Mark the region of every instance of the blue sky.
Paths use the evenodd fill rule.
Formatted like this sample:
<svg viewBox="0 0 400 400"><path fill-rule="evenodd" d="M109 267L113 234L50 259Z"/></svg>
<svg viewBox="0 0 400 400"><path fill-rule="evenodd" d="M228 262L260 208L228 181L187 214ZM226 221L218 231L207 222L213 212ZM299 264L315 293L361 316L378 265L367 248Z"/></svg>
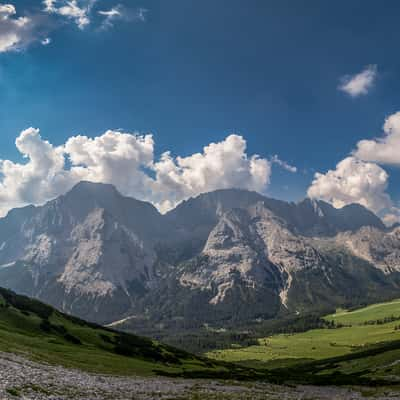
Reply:
<svg viewBox="0 0 400 400"><path fill-rule="evenodd" d="M399 2L385 1L384 6L373 1L244 1L98 0L90 11L90 23L81 29L74 20L54 12L44 12L42 2L10 0L19 15L45 16L45 21L38 20L52 42L44 47L37 36L20 50L11 49L0 53L0 159L21 162L22 158L15 146L15 140L22 130L32 126L40 129L41 136L56 146L63 145L72 136L79 134L94 138L109 129L153 134L155 158L168 149L175 156L185 157L200 151L209 143L222 141L231 133L241 134L247 142L247 155L257 154L268 159L274 155L298 168L296 174L274 164L266 192L273 197L297 200L305 196L316 172L325 173L350 154L359 140L381 136L385 119L400 109L400 57L397 50L400 33L398 28ZM360 73L369 66L376 66L376 74L366 93L353 97L338 88L343 77ZM395 206L399 197L397 168L393 163L377 162L388 174L388 192ZM117 19L106 29L101 28L104 18L98 11L110 10L117 6L131 17ZM141 9L144 14L143 18L136 17Z"/></svg>

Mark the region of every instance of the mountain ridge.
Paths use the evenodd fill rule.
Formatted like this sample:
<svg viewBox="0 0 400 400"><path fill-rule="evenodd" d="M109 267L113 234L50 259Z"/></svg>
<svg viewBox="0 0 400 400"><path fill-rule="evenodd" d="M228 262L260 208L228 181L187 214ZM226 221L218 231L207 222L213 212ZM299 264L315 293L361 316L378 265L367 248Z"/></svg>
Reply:
<svg viewBox="0 0 400 400"><path fill-rule="evenodd" d="M112 185L87 182L80 182L68 193L38 207L31 206L10 211L0 222L0 284L21 293L38 298L64 311L96 322L109 323L130 315L139 315L138 320L178 320L182 318L200 323L229 319L271 318L283 312L300 312L320 306L332 306L352 302L352 290L356 301L374 301L383 289L389 297L398 291L398 274L396 250L400 245L400 238L385 227L380 219L361 205L351 205L338 209L323 201L305 199L295 204L268 198L258 193L239 189L225 189L203 194L180 203L176 208L163 215L151 204L121 195ZM364 246L361 253L354 250L351 243L371 240L371 248ZM380 242L384 243L387 255L381 260L374 255ZM380 234L374 234L365 227L377 230ZM392 262L389 270L381 265Z"/></svg>

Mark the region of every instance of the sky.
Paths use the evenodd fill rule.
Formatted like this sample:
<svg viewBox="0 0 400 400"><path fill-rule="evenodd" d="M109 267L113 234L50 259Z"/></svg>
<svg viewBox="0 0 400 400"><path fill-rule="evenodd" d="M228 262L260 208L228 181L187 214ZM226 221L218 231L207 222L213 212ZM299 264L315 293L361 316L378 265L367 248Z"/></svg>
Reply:
<svg viewBox="0 0 400 400"><path fill-rule="evenodd" d="M397 50L400 34L398 27L399 2L388 0L382 5L374 1L212 0L193 1L161 0L11 0L0 4L0 216L13 207L42 203L63 193L81 179L114 183L123 194L150 201L164 212L188 197L219 188L240 187L258 191L272 197L296 201L308 196L325 200L338 208L356 201L377 213L389 224L399 220L400 113L400 56Z"/></svg>

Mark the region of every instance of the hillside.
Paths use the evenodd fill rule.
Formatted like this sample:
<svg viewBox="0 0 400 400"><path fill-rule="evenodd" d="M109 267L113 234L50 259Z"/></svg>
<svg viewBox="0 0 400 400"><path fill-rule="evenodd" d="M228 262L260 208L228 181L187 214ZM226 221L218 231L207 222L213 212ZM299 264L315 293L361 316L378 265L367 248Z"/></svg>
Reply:
<svg viewBox="0 0 400 400"><path fill-rule="evenodd" d="M227 372L228 369L207 360L145 338L118 332L95 325L61 313L49 306L42 303L0 288L0 351L10 352L26 356L36 361L44 362L76 368L91 372L120 375L154 375L158 373L180 373L184 371L202 372L209 373Z"/></svg>
<svg viewBox="0 0 400 400"><path fill-rule="evenodd" d="M397 361L400 357L400 340L369 347L354 353L350 352L340 357L309 362L299 358L302 368L292 368L290 363L275 364L270 366L252 361L243 366L199 357L145 338L108 329L64 314L42 303L0 288L0 365L16 369L14 374L7 373L7 382L0 384L0 393L5 393L7 398L14 398L27 393L37 398L51 398L52 393L62 398L70 398L73 392L75 396L107 394L115 393L116 398L124 398L127 390L139 391L139 398L153 398L155 389L166 398L172 393L181 393L179 398L186 399L204 398L217 399L212 393L214 383L207 381L197 384L192 380L179 382L176 378L199 378L250 381L245 387L226 386L218 383L218 392L224 392L228 398L262 398L266 390L276 394L281 393L289 398L297 398L303 390L317 398L329 398L332 389L272 387L267 385L291 382L298 383L383 385L392 384L400 373ZM173 378L175 380L155 380L155 375ZM293 348L301 344L294 334ZM133 377L130 381L115 377L115 375ZM145 381L137 376L147 377ZM339 394L342 389L334 389ZM105 374L91 375L87 373ZM389 367L390 377L387 372Z"/></svg>

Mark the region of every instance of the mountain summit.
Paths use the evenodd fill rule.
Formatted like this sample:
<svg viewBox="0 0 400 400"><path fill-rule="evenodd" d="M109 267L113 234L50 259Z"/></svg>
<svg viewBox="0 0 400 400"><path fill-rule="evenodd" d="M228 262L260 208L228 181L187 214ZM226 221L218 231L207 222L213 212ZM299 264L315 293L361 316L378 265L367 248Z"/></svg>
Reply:
<svg viewBox="0 0 400 400"><path fill-rule="evenodd" d="M326 202L307 199L297 204L271 199L250 191L234 189L218 190L185 201L163 216L149 203L122 196L112 185L81 182L66 194L40 207L31 206L13 210L4 218L0 219L0 285L43 300L66 312L98 322L109 323L128 316L160 321L181 318L203 322L231 319L268 318L280 314L375 300L393 296L398 289L400 262L400 228L386 229L380 219L362 206L353 204L337 210Z"/></svg>

